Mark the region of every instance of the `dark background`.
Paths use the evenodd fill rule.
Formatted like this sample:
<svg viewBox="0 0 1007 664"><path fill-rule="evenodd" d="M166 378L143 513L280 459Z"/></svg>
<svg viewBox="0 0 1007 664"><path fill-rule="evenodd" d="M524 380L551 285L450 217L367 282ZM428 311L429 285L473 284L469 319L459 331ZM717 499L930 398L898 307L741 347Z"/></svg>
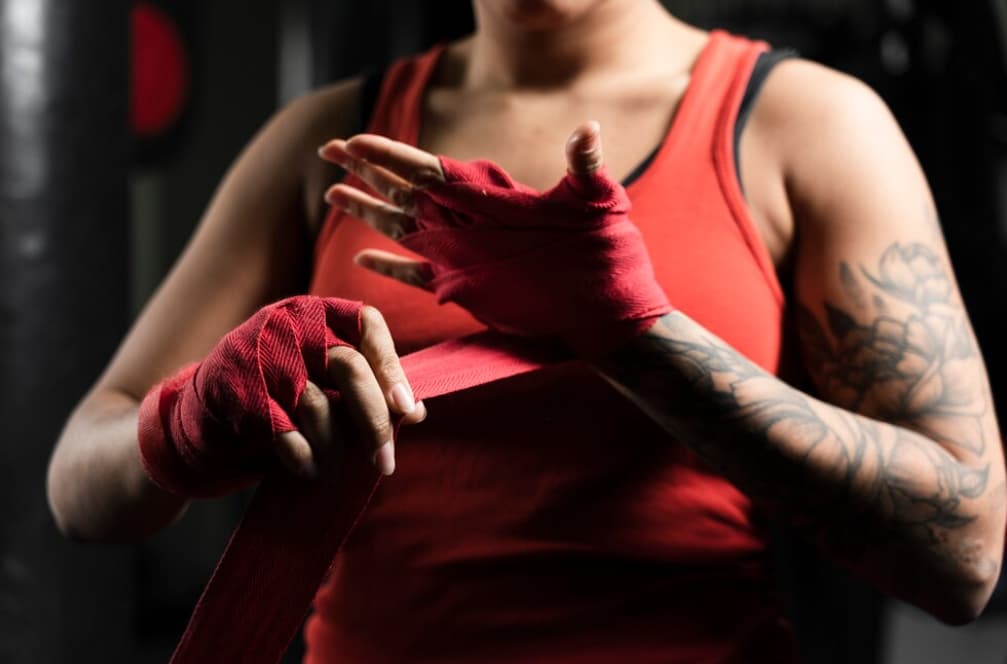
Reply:
<svg viewBox="0 0 1007 664"><path fill-rule="evenodd" d="M45 467L63 421L104 365L126 326L183 246L229 162L277 106L310 88L384 63L472 29L466 0L352 2L332 0L163 1L158 4L177 20L191 57L192 95L181 122L157 141L136 141L128 132L129 1L0 0L0 420L6 425L0 456L0 662L164 662L242 507L242 497L196 505L180 524L138 546L79 545L61 539L50 520L44 492ZM867 80L889 102L919 156L934 188L960 284L987 359L996 397L1007 405L1007 323L1002 296L1007 268L1007 0L971 0L957 3L904 0L667 0L683 20L760 37ZM983 621L953 632L901 605L885 601L794 542L783 531L779 536L780 577L808 662L1007 662L1007 592L1002 591Z"/></svg>

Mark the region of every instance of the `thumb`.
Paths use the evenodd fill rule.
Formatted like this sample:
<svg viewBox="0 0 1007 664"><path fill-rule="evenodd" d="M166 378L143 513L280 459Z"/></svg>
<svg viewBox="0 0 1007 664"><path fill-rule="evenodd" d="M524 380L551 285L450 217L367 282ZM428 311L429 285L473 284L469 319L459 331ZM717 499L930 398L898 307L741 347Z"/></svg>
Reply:
<svg viewBox="0 0 1007 664"><path fill-rule="evenodd" d="M579 126L571 135L566 144L566 151L568 170L575 175L591 175L603 166L603 156L600 124L595 121L589 121Z"/></svg>

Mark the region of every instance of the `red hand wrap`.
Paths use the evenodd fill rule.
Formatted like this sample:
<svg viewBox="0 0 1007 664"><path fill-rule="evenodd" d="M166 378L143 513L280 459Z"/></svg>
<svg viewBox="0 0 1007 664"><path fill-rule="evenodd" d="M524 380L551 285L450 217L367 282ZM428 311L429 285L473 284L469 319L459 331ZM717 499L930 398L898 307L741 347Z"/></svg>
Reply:
<svg viewBox="0 0 1007 664"><path fill-rule="evenodd" d="M251 664L272 664L279 661L301 623L317 589L334 564L336 555L362 514L382 478L365 453L345 455L326 481L304 481L284 473L270 474L259 487L209 581L172 658L172 664L204 664L208 662L241 662ZM563 358L552 356L553 350L490 331L432 346L402 358L403 367L417 399L429 399L531 371Z"/></svg>
<svg viewBox="0 0 1007 664"><path fill-rule="evenodd" d="M604 167L590 176L568 175L555 187L543 194L513 180L503 169L488 161L460 162L441 156L446 182L421 191L417 198L417 231L399 240L403 245L430 260L434 275L431 283L440 302L455 301L494 329L511 334L560 337L582 355L597 355L640 333L672 309L656 278L641 234L629 218L630 202L623 187L609 177Z"/></svg>
<svg viewBox="0 0 1007 664"><path fill-rule="evenodd" d="M560 336L583 353L604 350L630 334L641 332L671 308L656 281L640 234L627 217L629 206L624 190L602 173L582 180L569 177L544 195L514 182L501 169L485 161L467 164L441 159L448 183L419 195L419 229L402 243L434 262L436 290L441 300L457 301L497 329L519 334ZM199 601L172 660L176 664L214 661L277 662L295 633L316 590L381 479L364 455L350 455L331 482L303 482L278 474L265 479ZM568 357L492 331L433 346L403 358L403 367L418 399L427 399L527 372Z"/></svg>
<svg viewBox="0 0 1007 664"><path fill-rule="evenodd" d="M325 384L328 348L335 345L358 345L360 302L298 295L263 308L221 340L202 363L188 367L153 388L141 404L138 431L141 455L149 477L164 490L187 497L206 497L224 494L260 481L272 460L272 444L276 435L296 428L291 418L308 379Z"/></svg>

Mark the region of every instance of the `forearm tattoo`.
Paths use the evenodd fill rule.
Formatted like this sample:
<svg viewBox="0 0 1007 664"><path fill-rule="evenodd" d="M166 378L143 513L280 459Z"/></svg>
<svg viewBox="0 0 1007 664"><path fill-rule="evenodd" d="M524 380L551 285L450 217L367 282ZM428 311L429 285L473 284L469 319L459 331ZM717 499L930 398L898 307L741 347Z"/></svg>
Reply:
<svg viewBox="0 0 1007 664"><path fill-rule="evenodd" d="M799 524L813 529L830 549L855 562L868 544L895 534L914 546L923 541L946 563L977 553L950 535L976 521L989 480L989 464L981 462L987 444L983 422L991 406L977 346L943 260L923 244L892 244L873 269L842 263L839 270L846 303L824 303L825 327L808 307L798 304L798 325L807 365L825 403L794 389L761 369L684 315L670 313L635 343L612 355L599 369L616 386L686 444L757 499L786 510Z"/></svg>
<svg viewBox="0 0 1007 664"><path fill-rule="evenodd" d="M982 362L964 311L955 295L950 277L939 256L922 244L893 245L885 251L876 270L855 269L843 262L840 267L841 283L853 307L846 309L825 302L826 321L835 345L809 308L798 305L798 326L808 366L823 393L841 407L919 431L934 439L981 457L987 449L982 419L991 406L981 372L975 369Z"/></svg>

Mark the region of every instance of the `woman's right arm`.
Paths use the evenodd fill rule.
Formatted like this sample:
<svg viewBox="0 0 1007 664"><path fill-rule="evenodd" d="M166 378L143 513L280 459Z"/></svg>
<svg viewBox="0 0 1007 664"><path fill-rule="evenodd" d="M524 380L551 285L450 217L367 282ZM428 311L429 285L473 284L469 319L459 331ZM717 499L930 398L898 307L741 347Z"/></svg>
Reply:
<svg viewBox="0 0 1007 664"><path fill-rule="evenodd" d="M175 266L145 307L100 378L70 416L51 458L47 482L49 503L59 529L70 538L93 540L136 540L154 532L176 520L187 506L185 500L162 491L147 478L140 460L137 439L137 413L140 400L153 385L185 364L202 359L224 334L241 323L264 304L304 290L312 242L312 210L321 209L318 182L326 169L315 152L329 138L350 134L355 126L359 82L352 81L332 86L292 102L273 117L243 151L223 179L197 229Z"/></svg>

